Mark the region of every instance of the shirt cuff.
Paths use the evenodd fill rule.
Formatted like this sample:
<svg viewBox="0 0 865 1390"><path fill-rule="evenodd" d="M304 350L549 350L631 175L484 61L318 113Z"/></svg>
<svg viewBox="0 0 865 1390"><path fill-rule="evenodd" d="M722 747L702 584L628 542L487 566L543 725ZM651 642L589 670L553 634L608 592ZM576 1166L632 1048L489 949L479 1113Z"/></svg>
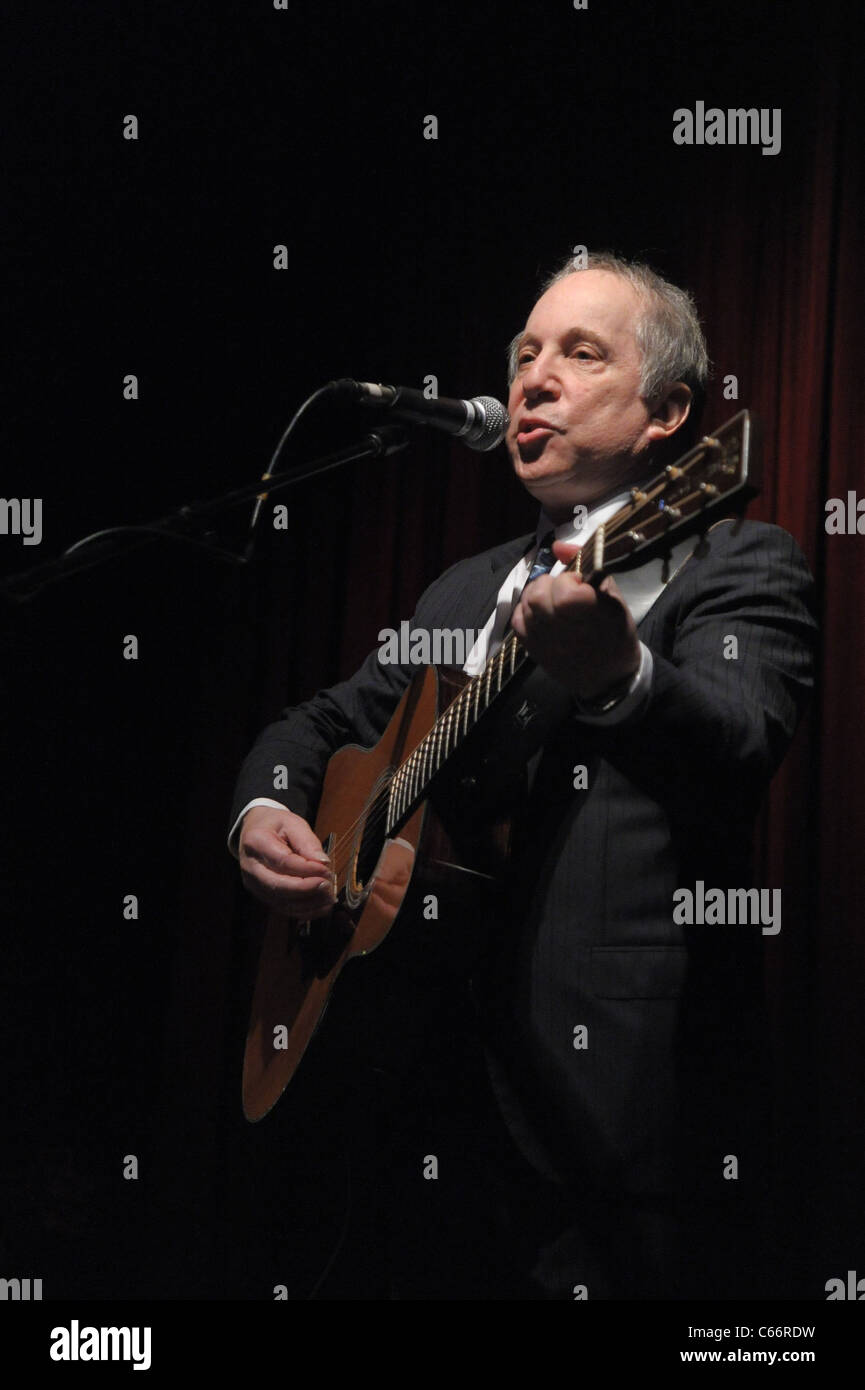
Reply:
<svg viewBox="0 0 865 1390"><path fill-rule="evenodd" d="M285 804L269 798L261 797L252 800L244 806L233 825L230 831L227 842L228 850L235 858L239 858L238 851L238 844L240 831L243 820L250 808L257 806L266 806L282 810L288 810Z"/></svg>
<svg viewBox="0 0 865 1390"><path fill-rule="evenodd" d="M640 641L641 658L640 664L632 679L630 686L620 700L609 710L600 714L587 714L575 709L575 717L585 723L595 725L613 725L624 721L637 713L647 701L650 692L653 672L653 659L650 649Z"/></svg>

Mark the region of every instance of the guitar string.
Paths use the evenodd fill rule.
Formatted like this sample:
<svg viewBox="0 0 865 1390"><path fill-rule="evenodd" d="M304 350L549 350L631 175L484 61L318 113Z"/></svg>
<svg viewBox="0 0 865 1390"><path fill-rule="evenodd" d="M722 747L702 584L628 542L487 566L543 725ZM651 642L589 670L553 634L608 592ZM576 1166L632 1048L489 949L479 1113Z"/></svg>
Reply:
<svg viewBox="0 0 865 1390"><path fill-rule="evenodd" d="M378 831L380 822L387 817L393 780L437 730L441 732L444 720L467 690L472 690L489 675L492 664L500 657L508 642L520 649L522 645L512 631L494 655L442 713L389 780L386 787L379 791L370 806L365 808L343 832L331 850L331 859L337 879L346 870L352 857L358 826L365 821L367 829ZM638 497L617 512L605 528L604 551L608 549L610 543L620 538L623 527L632 530L634 521L639 519L639 513L651 505L657 495L681 477L681 473L670 475L665 471L638 491ZM436 767L431 777L421 775L418 790L407 802L400 819L404 825L416 811L420 796L440 769ZM590 536L578 554L565 568L564 572L573 572L582 561L585 551L591 548ZM708 501L702 489L698 489L677 499L674 505L681 507L702 496ZM595 573L592 553L587 556L588 567L580 570L587 580ZM653 520L664 514L653 507L651 514ZM357 846L359 851L363 842L362 836ZM489 701L484 707L483 714L489 707ZM500 685L495 694L502 690Z"/></svg>

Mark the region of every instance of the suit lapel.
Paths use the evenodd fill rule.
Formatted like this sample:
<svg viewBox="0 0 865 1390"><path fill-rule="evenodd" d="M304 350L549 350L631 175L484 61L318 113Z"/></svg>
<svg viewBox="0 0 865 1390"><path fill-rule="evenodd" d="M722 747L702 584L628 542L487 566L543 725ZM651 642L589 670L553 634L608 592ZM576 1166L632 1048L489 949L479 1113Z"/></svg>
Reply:
<svg viewBox="0 0 865 1390"><path fill-rule="evenodd" d="M455 582L447 597L449 611L448 622L469 628L482 629L492 613L500 587L510 571L534 541L533 533L508 543L468 562L454 577Z"/></svg>

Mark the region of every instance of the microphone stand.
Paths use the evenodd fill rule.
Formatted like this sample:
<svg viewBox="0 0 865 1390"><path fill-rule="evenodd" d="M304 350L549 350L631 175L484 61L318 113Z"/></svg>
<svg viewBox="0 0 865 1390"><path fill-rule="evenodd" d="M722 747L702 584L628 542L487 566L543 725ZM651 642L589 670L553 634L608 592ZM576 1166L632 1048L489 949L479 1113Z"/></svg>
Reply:
<svg viewBox="0 0 865 1390"><path fill-rule="evenodd" d="M244 502L281 492L299 483L353 461L388 456L406 447L408 440L404 431L396 426L384 425L366 435L360 442L314 460L286 474L266 474L264 478L206 501L185 505L152 522L108 528L76 543L58 557L7 577L0 585L0 593L13 602L23 603L51 584L104 563L116 555L130 552L160 539L170 539L191 545L233 565L245 566L252 556L252 535L243 556L214 543L212 534L202 529L202 524L218 514Z"/></svg>

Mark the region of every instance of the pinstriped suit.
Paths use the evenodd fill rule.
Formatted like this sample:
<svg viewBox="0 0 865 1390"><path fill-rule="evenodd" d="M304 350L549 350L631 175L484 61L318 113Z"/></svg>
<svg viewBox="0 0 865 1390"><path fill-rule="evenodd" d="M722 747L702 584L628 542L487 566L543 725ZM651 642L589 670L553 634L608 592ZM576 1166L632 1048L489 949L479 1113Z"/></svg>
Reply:
<svg viewBox="0 0 865 1390"><path fill-rule="evenodd" d="M814 641L810 574L795 541L778 527L728 520L712 528L639 623L638 632L655 660L651 697L638 717L608 729L568 720L546 744L520 822L512 874L501 901L497 947L476 974L473 988L488 1034L495 1089L517 1143L537 1167L601 1192L647 1194L701 1189L719 1173L724 1153L748 1154L750 1102L758 1100L762 1055L760 989L762 941L758 927L683 927L673 924L673 892L679 886L750 887L749 842L754 814L798 722L811 685ZM271 796L274 763L288 765L291 786L276 798L311 821L327 759L342 742L375 743L414 671L407 667L380 666L374 651L354 677L307 701L264 730L242 767L231 819L255 796ZM528 535L456 564L431 585L419 601L412 624L425 628L482 628L504 577L534 539ZM574 765L588 767L588 790L573 791ZM574 1048L574 1029L586 1025L587 1047ZM737 657L725 656L725 638L738 641Z"/></svg>

